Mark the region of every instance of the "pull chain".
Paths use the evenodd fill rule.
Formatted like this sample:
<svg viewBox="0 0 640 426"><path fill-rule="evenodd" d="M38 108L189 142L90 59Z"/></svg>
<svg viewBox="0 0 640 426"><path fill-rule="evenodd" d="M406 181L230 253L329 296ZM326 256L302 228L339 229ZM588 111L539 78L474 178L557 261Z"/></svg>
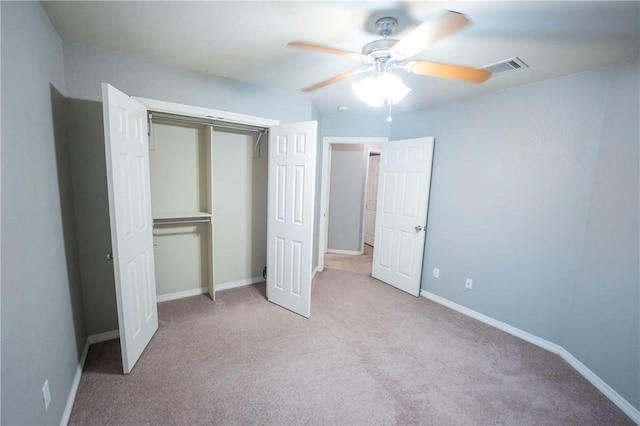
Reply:
<svg viewBox="0 0 640 426"><path fill-rule="evenodd" d="M386 121L390 123L393 120L391 116L391 110L392 102L389 101L388 104L388 116L386 120Z"/></svg>

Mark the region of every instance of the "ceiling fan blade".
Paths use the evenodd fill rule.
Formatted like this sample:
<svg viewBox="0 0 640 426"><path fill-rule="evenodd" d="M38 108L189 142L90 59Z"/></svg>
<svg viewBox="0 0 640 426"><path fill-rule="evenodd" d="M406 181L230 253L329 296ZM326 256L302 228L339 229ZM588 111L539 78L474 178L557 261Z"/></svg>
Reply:
<svg viewBox="0 0 640 426"><path fill-rule="evenodd" d="M357 60L361 61L367 59L367 56L362 54L339 49L329 47L311 43L298 41L294 41L296 42L291 42L286 46L301 49L308 50L337 55L351 58Z"/></svg>
<svg viewBox="0 0 640 426"><path fill-rule="evenodd" d="M364 70L353 70L333 77L301 90L304 92L311 92L337 82L344 80L361 73Z"/></svg>
<svg viewBox="0 0 640 426"><path fill-rule="evenodd" d="M492 75L491 71L487 70L433 62L421 61L412 61L407 66L408 71L415 74L435 77L459 80L476 83L481 83L489 79Z"/></svg>
<svg viewBox="0 0 640 426"><path fill-rule="evenodd" d="M469 20L462 14L455 12L447 11L442 15L424 22L414 29L397 43L392 49L394 51L405 58L409 58L416 55L440 39L460 29L468 24Z"/></svg>

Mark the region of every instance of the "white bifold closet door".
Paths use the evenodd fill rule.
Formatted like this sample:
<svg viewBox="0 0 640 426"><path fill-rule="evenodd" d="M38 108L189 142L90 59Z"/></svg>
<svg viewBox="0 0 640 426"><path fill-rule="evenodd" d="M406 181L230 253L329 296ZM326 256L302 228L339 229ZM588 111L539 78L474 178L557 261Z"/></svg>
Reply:
<svg viewBox="0 0 640 426"><path fill-rule="evenodd" d="M108 84L103 83L103 108L109 206L118 319L123 371L126 375L130 372L158 328L153 245L153 222L151 208L147 119L147 108Z"/></svg>
<svg viewBox="0 0 640 426"><path fill-rule="evenodd" d="M269 138L269 158L267 254L267 296L270 301L308 318L310 314L312 268L314 207L315 197L315 178L317 121L271 126Z"/></svg>

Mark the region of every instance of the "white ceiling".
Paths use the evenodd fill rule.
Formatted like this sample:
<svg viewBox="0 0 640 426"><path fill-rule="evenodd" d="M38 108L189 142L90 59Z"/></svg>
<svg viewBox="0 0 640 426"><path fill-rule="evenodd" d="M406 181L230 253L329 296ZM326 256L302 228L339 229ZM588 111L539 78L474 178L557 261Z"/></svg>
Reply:
<svg viewBox="0 0 640 426"><path fill-rule="evenodd" d="M189 69L269 87L295 91L344 72L359 68L361 64L347 58L286 48L288 41L301 40L359 52L364 44L377 38L370 30L378 16L391 15L398 19L400 27L396 39L419 23L447 9L463 13L472 20L472 24L438 42L416 59L479 67L518 56L531 68L496 76L482 85L406 74L401 77L413 91L396 106L396 110L413 110L483 93L597 68L624 59L640 51L640 1L551 1L433 2L429 1L391 2L368 1L350 2L332 1L213 1L69 2L45 1L43 5L55 27L64 40L126 53ZM312 92L313 101L323 113L335 111L338 105L345 105L352 111L366 111L372 109L355 99L348 80Z"/></svg>

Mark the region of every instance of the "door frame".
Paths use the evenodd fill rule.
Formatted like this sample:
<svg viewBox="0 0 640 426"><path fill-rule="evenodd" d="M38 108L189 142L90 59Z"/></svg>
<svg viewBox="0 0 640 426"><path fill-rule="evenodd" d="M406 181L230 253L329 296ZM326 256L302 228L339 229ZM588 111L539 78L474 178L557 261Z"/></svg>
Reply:
<svg viewBox="0 0 640 426"><path fill-rule="evenodd" d="M362 221L362 228L361 249L364 253L365 233L366 229L365 226L366 214L367 196L369 188L370 183L369 174L370 165L371 153L377 153L379 156L381 152L381 147L367 146L366 155L366 167L365 192L365 196L363 200Z"/></svg>
<svg viewBox="0 0 640 426"><path fill-rule="evenodd" d="M224 121L235 124L242 124L268 128L280 124L279 120L270 119L266 118L224 111L184 104L176 103L141 97L131 96L133 99L142 104L149 110L199 118L213 119L219 121Z"/></svg>
<svg viewBox="0 0 640 426"><path fill-rule="evenodd" d="M328 224L329 214L328 209L329 205L330 173L331 157L332 145L345 144L359 144L363 145L374 144L381 144L389 141L387 137L323 137L322 146L323 147L321 160L322 162L320 178L321 184L321 196L320 201L319 224L318 253L317 266L317 271L320 272L324 270L324 256L327 250L328 236ZM361 241L365 238L362 236Z"/></svg>

